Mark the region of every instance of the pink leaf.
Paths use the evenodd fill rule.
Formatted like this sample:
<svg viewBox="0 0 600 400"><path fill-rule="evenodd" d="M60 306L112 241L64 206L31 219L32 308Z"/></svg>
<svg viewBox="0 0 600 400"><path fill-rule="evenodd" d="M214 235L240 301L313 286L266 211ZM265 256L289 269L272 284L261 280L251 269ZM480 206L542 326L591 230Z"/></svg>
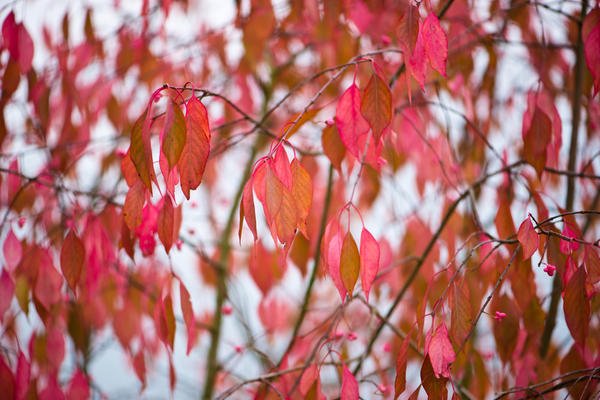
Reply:
<svg viewBox="0 0 600 400"><path fill-rule="evenodd" d="M430 13L426 18L423 23L420 30L422 31L425 51L432 67L434 69L444 76L446 76L446 64L448 53L448 41L445 33L441 26L438 18L434 13Z"/></svg>
<svg viewBox="0 0 600 400"><path fill-rule="evenodd" d="M85 374L81 370L77 369L70 381L67 394L67 399L84 400L90 398L90 390L87 378Z"/></svg>
<svg viewBox="0 0 600 400"><path fill-rule="evenodd" d="M180 283L180 302L183 316L187 331L188 340L186 352L188 356L195 343L197 337L197 333L195 327L195 319L189 293L181 281Z"/></svg>
<svg viewBox="0 0 600 400"><path fill-rule="evenodd" d="M50 310L51 306L60 301L62 281L62 277L56 270L49 259L47 259L40 263L34 291L36 297L44 307L46 310ZM46 258L43 255L42 258Z"/></svg>
<svg viewBox="0 0 600 400"><path fill-rule="evenodd" d="M534 254L538 247L539 243L539 238L529 218L526 218L522 223L519 228L517 235L518 240L523 248L523 258L526 260L530 258Z"/></svg>
<svg viewBox="0 0 600 400"><path fill-rule="evenodd" d="M367 134L369 130L369 125L361 113L361 101L359 88L353 83L342 95L339 100L336 110L336 114L335 119L339 134L345 146L351 154L358 158L363 151L360 147L362 142L361 138Z"/></svg>
<svg viewBox="0 0 600 400"><path fill-rule="evenodd" d="M253 194L253 178L250 179L245 185L243 190L242 199L240 207L240 222L238 235L240 240L242 231L243 221L245 220L247 224L253 235L255 241L258 239L256 223L256 218Z"/></svg>
<svg viewBox="0 0 600 400"><path fill-rule="evenodd" d="M330 276L339 292L342 301L345 299L347 291L342 280L340 272L340 258L343 241L343 236L338 222L334 217L327 225L323 242L323 257Z"/></svg>
<svg viewBox="0 0 600 400"><path fill-rule="evenodd" d="M22 247L21 243L17 238L11 229L8 233L3 246L4 259L9 270L14 270L19 263L22 257Z"/></svg>
<svg viewBox="0 0 600 400"><path fill-rule="evenodd" d="M424 85L427 67L426 58L427 57L424 40L422 24L420 22L419 27L419 31L415 45L412 53L408 63L409 70L411 74L419 84L421 87L421 89L424 89Z"/></svg>
<svg viewBox="0 0 600 400"><path fill-rule="evenodd" d="M277 149L270 165L272 170L279 179L287 189L291 189L292 185L292 176L290 164L289 159L283 145L280 145Z"/></svg>
<svg viewBox="0 0 600 400"><path fill-rule="evenodd" d="M449 368L451 363L455 361L456 356L448 335L446 325L442 322L437 328L433 334L428 338L427 353L429 356L434 373L436 378L443 377L449 378L450 376Z"/></svg>
<svg viewBox="0 0 600 400"><path fill-rule="evenodd" d="M185 143L178 162L178 170L180 174L180 181L182 190L188 201L190 197L190 190L194 190L200 185L210 151L210 142L211 136L208 117L206 108L197 98L192 96L186 106L185 122L187 135Z"/></svg>
<svg viewBox="0 0 600 400"><path fill-rule="evenodd" d="M370 289L378 271L380 258L380 251L379 244L377 241L367 229L363 228L360 241L360 272L363 291L365 292L365 296L368 302Z"/></svg>
<svg viewBox="0 0 600 400"><path fill-rule="evenodd" d="M346 365L343 365L342 385L340 398L343 400L359 400L359 391L358 384L355 377L347 367Z"/></svg>
<svg viewBox="0 0 600 400"><path fill-rule="evenodd" d="M31 366L24 353L20 351L17 362L17 367L15 375L15 400L22 400L26 398L27 392L29 388L30 379L31 375Z"/></svg>

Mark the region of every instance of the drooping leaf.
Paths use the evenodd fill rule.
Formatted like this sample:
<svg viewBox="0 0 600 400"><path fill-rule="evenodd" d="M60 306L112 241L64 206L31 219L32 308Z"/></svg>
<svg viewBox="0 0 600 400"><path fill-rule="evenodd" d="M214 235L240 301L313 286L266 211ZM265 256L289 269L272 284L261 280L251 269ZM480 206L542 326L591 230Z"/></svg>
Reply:
<svg viewBox="0 0 600 400"><path fill-rule="evenodd" d="M325 232L323 242L323 256L328 272L340 294L342 301L345 299L347 291L341 276L340 265L340 259L341 251L344 239L338 222L336 218L332 218L328 223Z"/></svg>
<svg viewBox="0 0 600 400"><path fill-rule="evenodd" d="M142 222L142 215L145 198L145 190L144 186L140 181L128 190L123 208L123 217L130 231L135 231Z"/></svg>
<svg viewBox="0 0 600 400"><path fill-rule="evenodd" d="M434 370L429 354L425 358L422 365L420 374L421 380L422 385L425 390L427 394L429 399L447 399L447 394L446 384L448 379L443 376L439 377Z"/></svg>
<svg viewBox="0 0 600 400"><path fill-rule="evenodd" d="M344 158L346 150L344 144L341 140L340 136L335 125L328 125L323 129L322 136L322 144L323 150L325 154L329 159L333 166L339 171L341 171L341 164Z"/></svg>
<svg viewBox="0 0 600 400"><path fill-rule="evenodd" d="M147 189L152 195L152 182L156 181L153 163L149 132L145 134L144 130L148 111L146 110L135 122L131 132L131 144L128 153L134 165L139 177Z"/></svg>
<svg viewBox="0 0 600 400"><path fill-rule="evenodd" d="M27 392L29 388L31 375L31 365L22 351L19 351L19 355L17 361L17 366L15 376L15 400L22 400L26 399Z"/></svg>
<svg viewBox="0 0 600 400"><path fill-rule="evenodd" d="M296 203L290 191L286 188L270 167L267 173L265 185L266 189L266 212L273 237L278 239L284 245L289 245L294 237L298 219Z"/></svg>
<svg viewBox="0 0 600 400"><path fill-rule="evenodd" d="M340 261L340 273L343 284L349 294L352 295L354 287L358 279L360 268L360 263L361 263L359 251L355 241L351 233L347 232L344 238L341 250Z"/></svg>
<svg viewBox="0 0 600 400"><path fill-rule="evenodd" d="M586 273L585 268L579 266L576 271L567 284L564 290L563 299L563 306L566 322L573 338L578 345L584 347L588 334L590 318L590 303L586 296L586 287L585 289Z"/></svg>
<svg viewBox="0 0 600 400"><path fill-rule="evenodd" d="M362 98L361 107L361 113L368 122L371 127L375 141L374 144L378 143L382 135L391 122L392 116L392 99L391 92L383 79L378 74L374 72L371 77L366 87Z"/></svg>
<svg viewBox="0 0 600 400"><path fill-rule="evenodd" d="M193 347L197 338L197 334L195 326L195 319L189 293L182 282L180 282L180 300L181 308L187 332L187 342L186 355L188 355Z"/></svg>
<svg viewBox="0 0 600 400"><path fill-rule="evenodd" d="M534 112L529 130L525 133L524 140L523 157L528 163L534 167L539 178L542 175L546 162L547 153L546 152L547 147L551 139L552 131L552 123L548 116L537 106Z"/></svg>
<svg viewBox="0 0 600 400"><path fill-rule="evenodd" d="M447 329L445 323L441 322L438 326L433 334L430 334L427 350L427 354L429 358L436 378L444 377L449 379L450 375L450 364L455 361L456 357L452 344L450 341Z"/></svg>
<svg viewBox="0 0 600 400"><path fill-rule="evenodd" d="M67 392L67 398L77 400L85 400L90 398L90 389L88 381L86 375L78 368L73 375L69 384Z"/></svg>
<svg viewBox="0 0 600 400"><path fill-rule="evenodd" d="M75 292L81 276L85 258L85 249L83 243L72 229L66 236L61 250L60 259L61 269L67 283L71 289Z"/></svg>
<svg viewBox="0 0 600 400"><path fill-rule="evenodd" d="M342 141L349 152L358 158L363 150L360 146L362 136L366 135L369 129L369 125L363 116L360 109L361 105L360 91L354 82L342 95L339 100L336 111L335 121Z"/></svg>
<svg viewBox="0 0 600 400"><path fill-rule="evenodd" d="M343 367L342 378L342 384L340 398L342 400L359 400L359 390L358 383L356 379L352 373L344 363Z"/></svg>
<svg viewBox="0 0 600 400"><path fill-rule="evenodd" d="M394 399L396 399L405 391L406 387L406 371L407 365L408 347L410 338L407 334L402 343L396 359L396 372L394 384Z"/></svg>
<svg viewBox="0 0 600 400"><path fill-rule="evenodd" d="M195 189L200 185L210 151L210 141L211 135L209 125L208 115L205 106L196 97L192 96L186 106L185 124L186 130L186 140L177 165L180 176L181 189L188 201L190 197L190 191Z"/></svg>
<svg viewBox="0 0 600 400"><path fill-rule="evenodd" d="M245 220L254 237L254 242L258 239L256 223L256 218L254 202L253 191L253 178L250 178L246 183L243 190L242 198L240 206L240 217L238 235L240 241L241 239L242 229L243 225L243 221Z"/></svg>
<svg viewBox="0 0 600 400"><path fill-rule="evenodd" d="M0 274L0 319L1 321L6 311L10 306L14 294L15 288L15 284L10 276L6 270L2 268L2 272Z"/></svg>
<svg viewBox="0 0 600 400"><path fill-rule="evenodd" d="M306 237L308 236L306 224L312 202L312 193L313 195L312 181L309 174L296 158L294 158L291 164L291 177L292 181L291 194L295 202L296 206L297 226L301 233Z"/></svg>
<svg viewBox="0 0 600 400"><path fill-rule="evenodd" d="M4 259L9 270L14 270L21 260L22 256L22 247L21 243L17 238L12 229L8 233L3 244L3 251Z"/></svg>
<svg viewBox="0 0 600 400"><path fill-rule="evenodd" d="M9 366L5 363L4 357L0 357L0 388L2 388L3 395L8 399L13 399L15 395L15 379L11 370Z"/></svg>
<svg viewBox="0 0 600 400"><path fill-rule="evenodd" d="M360 272L362 287L368 302L369 294L372 284L376 278L379 266L380 256L380 250L378 242L366 228L363 228L361 233L360 246Z"/></svg>
<svg viewBox="0 0 600 400"><path fill-rule="evenodd" d="M16 23L14 13L11 11L7 16L2 25L2 32L4 44L8 48L10 56L18 63L21 73L25 74L31 69L34 51L34 45L32 39L23 23Z"/></svg>
<svg viewBox="0 0 600 400"><path fill-rule="evenodd" d="M275 153L270 164L271 169L279 179L282 184L289 190L292 186L292 174L289 159L283 145L279 145Z"/></svg>
<svg viewBox="0 0 600 400"><path fill-rule="evenodd" d="M170 295L166 295L164 298L162 297L156 302L154 310L154 319L157 333L159 338L168 348L173 349L175 334L175 319L173 309L172 300Z"/></svg>
<svg viewBox="0 0 600 400"><path fill-rule="evenodd" d="M593 96L596 96L600 89L600 19L594 13L598 14L597 8L588 14L584 22L584 26L587 25L592 24L594 19L596 19L595 26L592 27L589 33L583 39L584 47L585 61L593 79L594 91Z"/></svg>
<svg viewBox="0 0 600 400"><path fill-rule="evenodd" d="M427 56L425 46L425 41L423 29L423 24L419 21L419 28L416 42L412 53L408 62L408 69L411 73L411 74L419 84L422 90L424 86L427 69Z"/></svg>
<svg viewBox="0 0 600 400"><path fill-rule="evenodd" d="M441 27L440 22L435 13L430 13L425 19L420 29L422 32L425 51L432 67L434 69L444 76L446 76L446 63L448 55L448 40L445 32Z"/></svg>
<svg viewBox="0 0 600 400"><path fill-rule="evenodd" d="M165 196L162 207L158 215L157 226L158 236L164 247L168 254L175 238L175 214L172 202L170 196Z"/></svg>
<svg viewBox="0 0 600 400"><path fill-rule="evenodd" d="M165 119L164 132L162 144L162 150L166 157L170 169L177 165L186 142L186 124L183 113L178 105L174 102L170 101L167 106Z"/></svg>
<svg viewBox="0 0 600 400"><path fill-rule="evenodd" d="M56 270L49 259L42 258L46 259L38 266L38 272L34 292L36 298L43 306L46 310L50 310L53 305L60 301L61 295L62 277Z"/></svg>
<svg viewBox="0 0 600 400"><path fill-rule="evenodd" d="M314 386L318 386L319 380L319 370L318 365L314 363L307 367L301 377L300 384L299 389L300 387L300 393L307 398L309 393L310 393L317 388Z"/></svg>
<svg viewBox="0 0 600 400"><path fill-rule="evenodd" d="M538 248L539 242L539 237L536 232L528 216L522 223L519 228L517 233L517 237L522 247L523 251L523 258L526 260L530 258L535 252Z"/></svg>

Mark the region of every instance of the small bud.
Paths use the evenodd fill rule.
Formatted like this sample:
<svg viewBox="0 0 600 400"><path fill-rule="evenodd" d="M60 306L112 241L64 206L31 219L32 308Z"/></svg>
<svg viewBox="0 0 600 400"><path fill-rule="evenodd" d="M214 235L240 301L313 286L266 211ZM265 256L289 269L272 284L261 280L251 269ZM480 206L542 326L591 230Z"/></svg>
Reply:
<svg viewBox="0 0 600 400"><path fill-rule="evenodd" d="M235 344L234 349L236 353L241 354L243 351L243 347L240 345L236 345Z"/></svg>
<svg viewBox="0 0 600 400"><path fill-rule="evenodd" d="M392 347L390 343L389 342L385 342L383 346L383 350L384 352L389 353L392 351Z"/></svg>
<svg viewBox="0 0 600 400"><path fill-rule="evenodd" d="M176 243L175 244L177 249L180 250L181 250L183 243L181 239L177 239Z"/></svg>
<svg viewBox="0 0 600 400"><path fill-rule="evenodd" d="M24 224L25 226L26 218L22 216L18 220L18 224L19 228L23 228Z"/></svg>
<svg viewBox="0 0 600 400"><path fill-rule="evenodd" d="M231 315L233 311L232 307L229 305L225 305L222 307L222 311L224 315Z"/></svg>
<svg viewBox="0 0 600 400"><path fill-rule="evenodd" d="M547 264L545 268L543 270L551 277L553 276L556 270L556 267L550 264Z"/></svg>
<svg viewBox="0 0 600 400"><path fill-rule="evenodd" d="M351 331L347 333L347 336L348 340L353 341L357 339L357 335L353 332Z"/></svg>
<svg viewBox="0 0 600 400"><path fill-rule="evenodd" d="M500 322L505 318L507 314L503 312L497 311L496 310L494 317L494 319Z"/></svg>
<svg viewBox="0 0 600 400"><path fill-rule="evenodd" d="M387 46L390 45L391 41L391 39L388 35L382 34L380 38L383 45Z"/></svg>

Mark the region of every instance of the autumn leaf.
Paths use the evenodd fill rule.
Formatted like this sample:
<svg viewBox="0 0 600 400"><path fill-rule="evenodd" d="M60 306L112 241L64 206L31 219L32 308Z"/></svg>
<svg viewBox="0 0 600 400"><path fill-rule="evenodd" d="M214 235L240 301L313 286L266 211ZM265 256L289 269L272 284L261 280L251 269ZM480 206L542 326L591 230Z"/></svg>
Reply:
<svg viewBox="0 0 600 400"><path fill-rule="evenodd" d="M186 132L186 125L183 113L179 107L175 102L171 101L167 104L165 119L164 132L162 142L162 151L165 156L169 166L169 170L173 168L178 162L180 158L186 142L187 133Z"/></svg>
<svg viewBox="0 0 600 400"><path fill-rule="evenodd" d="M255 241L258 239L257 230L255 210L253 192L253 178L250 178L245 184L244 186L240 208L239 228L238 233L239 240L241 241L241 236L242 232L243 222L245 220L247 225L251 231L253 235Z"/></svg>
<svg viewBox="0 0 600 400"><path fill-rule="evenodd" d="M548 116L538 107L535 108L529 130L525 133L524 140L523 156L526 161L535 168L535 169L539 178L542 175L546 162L547 153L546 152L547 147L551 139L552 131L552 123Z"/></svg>
<svg viewBox="0 0 600 400"><path fill-rule="evenodd" d="M353 290L359 275L360 267L360 255L355 241L351 233L347 232L344 238L341 250L340 259L340 273L343 284L349 294L352 295Z"/></svg>
<svg viewBox="0 0 600 400"><path fill-rule="evenodd" d="M195 325L195 319L189 293L181 281L179 286L180 292L180 304L183 316L184 322L186 326L187 334L187 340L186 355L188 355L192 349L196 341L197 337L197 333Z"/></svg>
<svg viewBox="0 0 600 400"><path fill-rule="evenodd" d="M394 384L394 399L398 398L406 389L406 372L407 364L408 348L410 337L407 335L403 340L400 349L396 358L396 374Z"/></svg>
<svg viewBox="0 0 600 400"><path fill-rule="evenodd" d="M392 98L391 93L387 85L379 75L374 72L371 77L365 89L361 103L361 113L368 122L371 127L374 136L375 144L379 142L384 131L391 124L392 114Z"/></svg>
<svg viewBox="0 0 600 400"><path fill-rule="evenodd" d="M367 133L369 129L369 125L363 116L360 110L361 106L360 89L353 83L342 95L337 104L335 120L341 139L348 151L356 157L359 157L363 149L360 148L360 138Z"/></svg>
<svg viewBox="0 0 600 400"><path fill-rule="evenodd" d="M308 234L306 224L312 202L313 191L311 178L307 171L295 157L291 164L291 178L292 182L291 191L292 198L294 199L296 206L297 227L304 236L308 238Z"/></svg>
<svg viewBox="0 0 600 400"><path fill-rule="evenodd" d="M2 247L3 249L4 259L9 270L14 270L21 260L22 256L22 247L21 243L17 238L13 231L14 230L9 230Z"/></svg>
<svg viewBox="0 0 600 400"><path fill-rule="evenodd" d="M329 159L333 166L339 171L341 171L341 164L344 158L346 150L344 144L341 140L340 136L335 125L328 125L323 129L322 136L322 144L323 150L325 154Z"/></svg>
<svg viewBox="0 0 600 400"><path fill-rule="evenodd" d="M446 325L442 322L438 326L432 335L431 331L427 348L427 354L430 360L436 378L444 377L449 379L450 375L450 364L454 362L456 357L453 347L450 341Z"/></svg>
<svg viewBox="0 0 600 400"><path fill-rule="evenodd" d="M329 275L332 279L338 291L342 301L345 299L347 291L343 282L340 269L340 258L344 237L341 232L341 229L336 218L332 218L327 224L323 241L323 256Z"/></svg>
<svg viewBox="0 0 600 400"><path fill-rule="evenodd" d="M67 235L64 241L60 256L61 269L66 280L70 288L75 292L80 279L83 268L85 257L85 249L83 243L72 229Z"/></svg>
<svg viewBox="0 0 600 400"><path fill-rule="evenodd" d="M530 258L535 252L538 248L539 242L539 238L528 216L524 221L523 221L518 230L517 237L522 247L523 251L523 258L526 260Z"/></svg>
<svg viewBox="0 0 600 400"><path fill-rule="evenodd" d="M362 287L368 302L369 294L372 284L376 278L379 267L380 253L379 243L377 241L367 229L363 228L361 233L360 246L360 272Z"/></svg>
<svg viewBox="0 0 600 400"><path fill-rule="evenodd" d="M8 49L10 56L18 63L21 73L25 74L31 69L34 52L34 45L31 37L23 23L16 23L14 13L11 11L7 16L2 25L2 33L4 44Z"/></svg>
<svg viewBox="0 0 600 400"><path fill-rule="evenodd" d="M576 271L567 284L563 293L563 306L566 322L573 338L577 344L583 348L585 344L588 335L590 316L590 303L586 296L586 287L585 289L586 273L585 268L579 266Z"/></svg>
<svg viewBox="0 0 600 400"><path fill-rule="evenodd" d="M359 400L359 390L358 383L354 376L345 364L343 365L342 380L342 384L340 398L342 400Z"/></svg>
<svg viewBox="0 0 600 400"><path fill-rule="evenodd" d="M145 200L145 190L143 184L140 182L130 188L126 196L123 208L123 217L130 231L135 231L142 221L142 213Z"/></svg>
<svg viewBox="0 0 600 400"><path fill-rule="evenodd" d="M586 17L584 21L584 33L587 27L589 30L583 39L585 60L588 68L592 76L594 89L593 94L594 98L600 90L600 12L598 8L594 8Z"/></svg>
<svg viewBox="0 0 600 400"><path fill-rule="evenodd" d="M192 96L187 103L186 108L185 122L186 132L186 140L177 164L180 177L181 188L186 199L190 199L190 191L195 189L200 185L210 151L210 140L211 136L207 112L204 106L196 97Z"/></svg>
<svg viewBox="0 0 600 400"><path fill-rule="evenodd" d="M6 270L2 269L0 273L0 321L3 317L5 312L9 308L14 294L15 288L15 284L10 276Z"/></svg>
<svg viewBox="0 0 600 400"><path fill-rule="evenodd" d="M146 110L137 120L134 124L131 133L131 144L128 153L134 165L139 177L147 189L152 195L152 182L156 180L153 163L151 147L149 134L145 134L144 129L148 111Z"/></svg>
<svg viewBox="0 0 600 400"><path fill-rule="evenodd" d="M446 76L446 63L448 55L448 42L446 34L442 28L440 22L435 13L430 13L425 19L421 27L423 42L425 51L432 67L434 69L444 76Z"/></svg>
<svg viewBox="0 0 600 400"><path fill-rule="evenodd" d="M172 202L170 196L165 196L163 202L162 207L158 215L157 225L157 229L158 235L164 247L168 254L175 238L175 214Z"/></svg>

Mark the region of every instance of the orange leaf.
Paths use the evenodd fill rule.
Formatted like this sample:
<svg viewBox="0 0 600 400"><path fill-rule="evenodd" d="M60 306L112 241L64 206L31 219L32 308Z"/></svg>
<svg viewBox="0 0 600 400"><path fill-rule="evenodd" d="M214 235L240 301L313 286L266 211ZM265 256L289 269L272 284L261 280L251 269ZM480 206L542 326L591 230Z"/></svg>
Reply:
<svg viewBox="0 0 600 400"><path fill-rule="evenodd" d="M179 160L184 147L186 143L186 125L183 113L179 107L175 102L170 101L167 106L165 119L164 132L162 146L162 150L165 156L169 166L169 170L175 166Z"/></svg>
<svg viewBox="0 0 600 400"><path fill-rule="evenodd" d="M143 207L145 200L145 190L142 182L137 182L134 186L130 188L127 194L123 208L123 217L130 231L134 231L141 224Z"/></svg>
<svg viewBox="0 0 600 400"><path fill-rule="evenodd" d="M344 238L341 251L340 260L340 274L344 286L351 296L359 275L360 265L360 255L355 241L350 232L347 232Z"/></svg>
<svg viewBox="0 0 600 400"><path fill-rule="evenodd" d="M266 214L273 236L277 238L282 244L287 245L291 242L295 234L297 223L297 214L295 201L290 191L285 188L283 184L270 168L267 172L265 185L266 185Z"/></svg>
<svg viewBox="0 0 600 400"><path fill-rule="evenodd" d="M526 161L535 168L535 169L539 178L542 175L546 162L547 153L546 152L547 147L551 139L552 131L552 122L545 112L536 106L529 129L524 136L524 141L523 156Z"/></svg>
<svg viewBox="0 0 600 400"><path fill-rule="evenodd" d="M188 340L187 344L186 355L190 355L189 354L195 343L197 338L197 333L195 325L195 319L189 293L181 281L180 282L180 303L184 321L186 326Z"/></svg>
<svg viewBox="0 0 600 400"><path fill-rule="evenodd" d="M377 73L373 73L366 87L362 98L361 107L361 113L368 122L371 127L375 141L374 145L378 143L384 131L390 124L392 116L392 102L391 93L387 85Z"/></svg>
<svg viewBox="0 0 600 400"><path fill-rule="evenodd" d="M365 292L365 296L368 302L371 286L374 281L378 271L380 256L380 249L377 241L367 229L363 228L360 241L360 272L363 291Z"/></svg>
<svg viewBox="0 0 600 400"><path fill-rule="evenodd" d="M344 158L346 151L343 143L340 138L339 134L335 125L329 125L323 129L322 136L322 144L323 150L325 154L329 159L333 166L339 171L341 171L341 164Z"/></svg>
<svg viewBox="0 0 600 400"><path fill-rule="evenodd" d="M66 280L70 288L75 292L80 279L83 268L85 253L85 249L81 240L77 237L75 233L71 230L67 235L65 239L61 250L60 259L61 269Z"/></svg>
<svg viewBox="0 0 600 400"><path fill-rule="evenodd" d="M292 184L291 193L296 205L297 225L299 229L305 237L308 237L306 223L312 202L312 181L310 176L306 170L295 157L291 164L291 168Z"/></svg>

